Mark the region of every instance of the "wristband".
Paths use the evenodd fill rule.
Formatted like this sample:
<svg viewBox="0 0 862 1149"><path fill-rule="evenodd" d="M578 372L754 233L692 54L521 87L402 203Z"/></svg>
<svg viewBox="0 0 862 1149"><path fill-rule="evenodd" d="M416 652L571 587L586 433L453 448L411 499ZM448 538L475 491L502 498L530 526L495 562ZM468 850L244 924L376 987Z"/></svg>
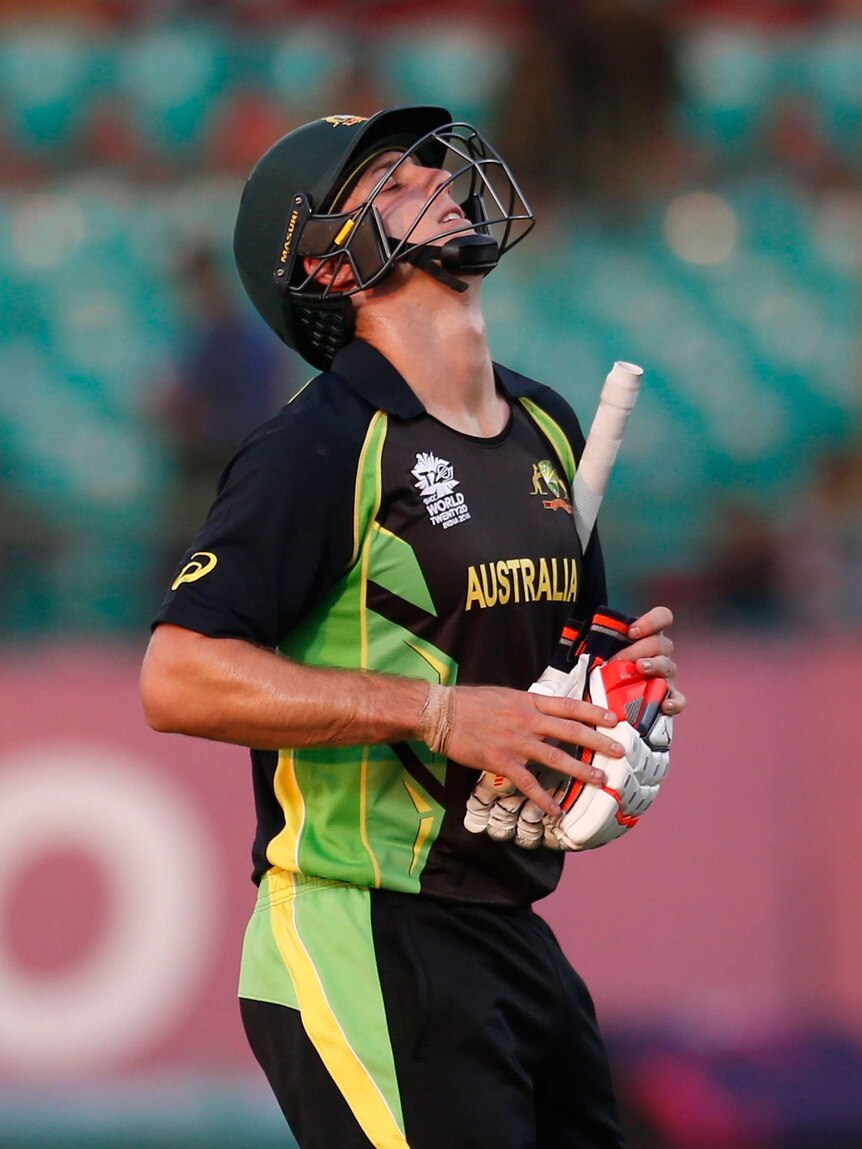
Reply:
<svg viewBox="0 0 862 1149"><path fill-rule="evenodd" d="M429 692L420 712L416 729L418 739L424 742L435 753L446 755L451 737L455 703L454 689L437 684L430 684Z"/></svg>

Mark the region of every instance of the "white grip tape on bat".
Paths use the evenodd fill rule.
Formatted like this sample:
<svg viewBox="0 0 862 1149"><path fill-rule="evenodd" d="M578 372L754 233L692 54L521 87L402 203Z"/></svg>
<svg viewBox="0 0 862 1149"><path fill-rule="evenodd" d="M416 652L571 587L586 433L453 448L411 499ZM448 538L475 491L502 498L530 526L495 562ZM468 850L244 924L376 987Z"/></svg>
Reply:
<svg viewBox="0 0 862 1149"><path fill-rule="evenodd" d="M623 437L629 415L635 404L643 374L642 367L618 360L607 376L601 392L599 403L572 485L572 499L576 529L583 548L587 546L617 453Z"/></svg>

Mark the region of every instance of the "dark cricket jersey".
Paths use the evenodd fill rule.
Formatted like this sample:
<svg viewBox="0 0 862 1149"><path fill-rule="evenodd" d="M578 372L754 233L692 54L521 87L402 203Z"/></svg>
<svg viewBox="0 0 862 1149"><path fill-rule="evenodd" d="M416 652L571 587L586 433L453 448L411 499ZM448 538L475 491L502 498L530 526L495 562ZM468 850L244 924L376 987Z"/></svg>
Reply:
<svg viewBox="0 0 862 1149"><path fill-rule="evenodd" d="M478 438L454 431L430 416L389 361L358 339L274 418L248 437L220 477L217 499L181 566L157 618L210 636L246 639L309 665L369 669L446 684L483 683L526 689L544 668L565 618L593 610L606 596L599 544L592 543L583 562L567 492L584 439L568 405L551 389L497 366L497 382L511 402L511 421L496 438ZM256 881L271 868L370 888L380 887L467 902L526 904L552 891L560 875L562 854L545 849L529 851L465 831L463 810L477 773L431 752L423 743L252 751L258 830L253 854Z"/></svg>

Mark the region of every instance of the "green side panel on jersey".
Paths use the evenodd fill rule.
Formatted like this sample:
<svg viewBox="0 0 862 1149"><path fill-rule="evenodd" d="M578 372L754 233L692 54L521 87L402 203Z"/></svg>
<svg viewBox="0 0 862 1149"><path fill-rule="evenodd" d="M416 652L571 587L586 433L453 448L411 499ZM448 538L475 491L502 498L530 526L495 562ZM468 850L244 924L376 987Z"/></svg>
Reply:
<svg viewBox="0 0 862 1149"><path fill-rule="evenodd" d="M527 412L552 444L565 471L569 485L573 482L576 470L575 458L568 438L559 424L538 405L526 397L521 397L519 401Z"/></svg>
<svg viewBox="0 0 862 1149"><path fill-rule="evenodd" d="M388 417L385 412L377 411L370 422L358 463L354 497L354 545L351 565L356 562L380 503L382 488L382 454L388 429Z"/></svg>
<svg viewBox="0 0 862 1149"><path fill-rule="evenodd" d="M380 886L417 893L427 856L442 824L443 809L406 770L387 744L369 746L298 748L292 753L293 774L309 815L304 821L297 845L297 861L303 873L321 875L360 885ZM452 686L457 680L457 665L436 647L372 611L365 610L366 668ZM305 662L330 666L351 665L357 654L350 627L337 627L330 625L317 631L303 629L307 643L298 648L299 629L292 634L286 653ZM410 743L413 753L441 785L446 777L446 758L434 754L424 743ZM347 579L338 602L329 602L330 610L337 614L359 598ZM270 861L279 865L277 847L269 851Z"/></svg>
<svg viewBox="0 0 862 1149"><path fill-rule="evenodd" d="M296 847L296 858L301 871L364 886L378 886L379 863L368 841L366 830L368 751L365 747L323 747L296 749L293 755L293 769L307 815ZM276 864L281 863L279 858L271 849L268 856Z"/></svg>
<svg viewBox="0 0 862 1149"><path fill-rule="evenodd" d="M363 668L365 584L372 524L380 503L382 488L382 454L388 428L388 416L379 410L370 421L357 466L354 495L354 543L352 556L346 572L330 593L280 644L280 650L290 657L310 664Z"/></svg>
<svg viewBox="0 0 862 1149"><path fill-rule="evenodd" d="M269 844L268 857L273 866L363 886L419 891L422 869L442 823L443 809L405 769L389 745L297 748L291 752L283 791L302 812ZM354 505L356 540L354 561L326 598L284 638L279 648L285 656L308 665L362 669L454 685L458 666L441 650L367 608L367 589L370 579L419 608L434 612L434 605L412 547L373 522L381 499L381 459L388 419L381 412L370 424L360 458ZM445 779L446 761L418 742L411 749L439 783Z"/></svg>
<svg viewBox="0 0 862 1149"><path fill-rule="evenodd" d="M372 527L368 568L368 578L390 593L431 614L437 615L426 581L412 547L396 535L374 523Z"/></svg>
<svg viewBox="0 0 862 1149"><path fill-rule="evenodd" d="M366 607L367 576L362 561L341 579L328 597L284 638L278 649L288 657L311 665L363 669L447 682L454 672L455 663L439 649L377 615ZM363 547L363 558L370 556L371 546ZM426 601L429 607L433 606L429 596Z"/></svg>

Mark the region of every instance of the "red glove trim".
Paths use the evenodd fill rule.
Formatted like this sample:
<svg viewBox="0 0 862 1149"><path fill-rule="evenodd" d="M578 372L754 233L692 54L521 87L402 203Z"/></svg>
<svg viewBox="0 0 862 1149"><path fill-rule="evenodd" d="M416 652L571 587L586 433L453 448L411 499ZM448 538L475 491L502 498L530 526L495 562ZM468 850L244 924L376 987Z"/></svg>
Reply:
<svg viewBox="0 0 862 1149"><path fill-rule="evenodd" d="M638 816L625 815L622 811L622 799L619 793L609 786L605 786L601 789L614 798L619 808L616 816L616 820L619 824L630 828L636 825L639 820Z"/></svg>

